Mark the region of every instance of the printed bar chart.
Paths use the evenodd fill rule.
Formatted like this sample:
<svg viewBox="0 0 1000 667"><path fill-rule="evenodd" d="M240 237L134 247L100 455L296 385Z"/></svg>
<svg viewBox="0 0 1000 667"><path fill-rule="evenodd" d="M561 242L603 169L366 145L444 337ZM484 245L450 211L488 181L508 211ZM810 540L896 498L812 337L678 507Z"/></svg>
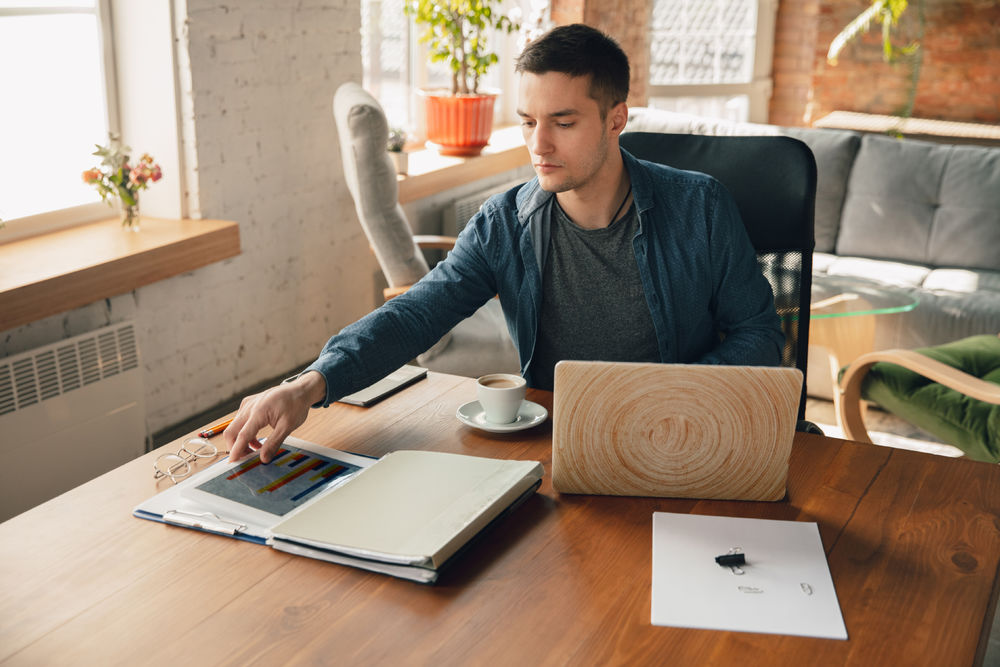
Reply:
<svg viewBox="0 0 1000 667"><path fill-rule="evenodd" d="M257 456L196 487L200 490L279 516L284 515L322 490L335 480L357 470L357 466L318 454L288 446L280 448L271 463L263 464Z"/></svg>

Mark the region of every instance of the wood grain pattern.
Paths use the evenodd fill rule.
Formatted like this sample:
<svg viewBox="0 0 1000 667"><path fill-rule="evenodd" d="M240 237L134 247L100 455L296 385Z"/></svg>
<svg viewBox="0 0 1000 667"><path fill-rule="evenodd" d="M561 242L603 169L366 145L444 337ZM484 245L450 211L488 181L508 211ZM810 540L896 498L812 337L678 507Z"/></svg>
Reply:
<svg viewBox="0 0 1000 667"><path fill-rule="evenodd" d="M0 330L5 330L138 288L239 254L240 246L238 225L234 222L217 220L167 220L143 218L140 233L124 232L118 219L110 219L0 245Z"/></svg>
<svg viewBox="0 0 1000 667"><path fill-rule="evenodd" d="M431 587L285 554L257 545L135 519L130 510L158 490L150 475L154 452L0 525L0 663L19 664L95 664L314 664L751 665L869 665L886 664L969 665L981 662L998 589L1000 558L1000 467L796 433L790 461L787 500L775 503L569 495L554 492L548 473L538 494L474 545ZM818 522L850 639L846 641L659 627L650 625L651 513L658 511ZM483 456L539 460L551 471L551 423L514 434L488 434L466 427L453 418L457 407L475 396L474 380L431 373L428 378L368 409L339 404L314 411L296 435L318 443L375 455L396 449L430 449ZM528 398L552 410L552 393L531 390Z"/></svg>
<svg viewBox="0 0 1000 667"><path fill-rule="evenodd" d="M762 368L565 361L557 365L553 435L553 485L559 492L615 495L713 499L776 500L783 498L803 374L795 368Z"/></svg>

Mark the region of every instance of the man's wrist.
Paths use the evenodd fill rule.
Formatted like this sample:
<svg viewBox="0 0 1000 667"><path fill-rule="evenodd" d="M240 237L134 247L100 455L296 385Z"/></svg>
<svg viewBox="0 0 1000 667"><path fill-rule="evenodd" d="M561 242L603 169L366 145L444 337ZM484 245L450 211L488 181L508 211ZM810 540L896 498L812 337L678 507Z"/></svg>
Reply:
<svg viewBox="0 0 1000 667"><path fill-rule="evenodd" d="M282 384L291 384L298 394L307 401L310 406L324 403L327 395L327 385L325 377L318 371L314 370L307 370L296 376L293 376L283 381Z"/></svg>

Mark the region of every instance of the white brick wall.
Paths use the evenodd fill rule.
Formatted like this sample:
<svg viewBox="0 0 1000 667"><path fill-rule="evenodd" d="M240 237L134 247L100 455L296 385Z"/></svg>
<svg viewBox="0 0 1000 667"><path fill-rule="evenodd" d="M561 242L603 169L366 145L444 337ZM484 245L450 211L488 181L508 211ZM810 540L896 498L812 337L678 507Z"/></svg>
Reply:
<svg viewBox="0 0 1000 667"><path fill-rule="evenodd" d="M140 341L148 374L147 399L151 432L167 426L238 393L246 387L312 360L330 334L369 310L374 287L368 284L374 265L341 177L337 139L330 109L333 92L342 81L360 79L360 16L355 0L302 2L293 8L283 2L222 5L208 0L188 0L186 25L191 90L183 90L193 112L198 189L197 207L202 217L239 220L242 249L241 256L139 292ZM173 325L162 322L161 304L174 314ZM170 345L161 345L163 326L172 333ZM365 281L347 279L362 274Z"/></svg>
<svg viewBox="0 0 1000 667"><path fill-rule="evenodd" d="M304 1L290 9L284 2L219 4L208 0L187 0L185 27L188 50L178 61L190 60L190 71L179 76L184 142L186 155L197 159L187 166L190 214L239 221L242 253L237 257L123 295L0 334L0 357L134 316L143 361L149 431L156 432L242 392L245 388L313 359L329 335L371 309L376 297L372 276L377 270L355 216L349 193L341 183L341 169L331 106L334 89L345 80L361 80L359 16L356 0Z"/></svg>

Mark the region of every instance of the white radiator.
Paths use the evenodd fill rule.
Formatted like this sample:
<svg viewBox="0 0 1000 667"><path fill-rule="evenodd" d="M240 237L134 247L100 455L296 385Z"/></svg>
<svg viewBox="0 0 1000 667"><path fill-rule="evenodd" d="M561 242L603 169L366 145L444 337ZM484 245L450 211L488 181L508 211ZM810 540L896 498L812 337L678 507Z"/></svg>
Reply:
<svg viewBox="0 0 1000 667"><path fill-rule="evenodd" d="M145 407L138 351L133 324L127 321L0 360L0 522L108 471L144 453L146 446Z"/></svg>
<svg viewBox="0 0 1000 667"><path fill-rule="evenodd" d="M489 197L504 192L517 185L524 183L526 179L520 179L489 188L455 200L451 205L444 208L442 224L446 234L457 235L477 212Z"/></svg>

